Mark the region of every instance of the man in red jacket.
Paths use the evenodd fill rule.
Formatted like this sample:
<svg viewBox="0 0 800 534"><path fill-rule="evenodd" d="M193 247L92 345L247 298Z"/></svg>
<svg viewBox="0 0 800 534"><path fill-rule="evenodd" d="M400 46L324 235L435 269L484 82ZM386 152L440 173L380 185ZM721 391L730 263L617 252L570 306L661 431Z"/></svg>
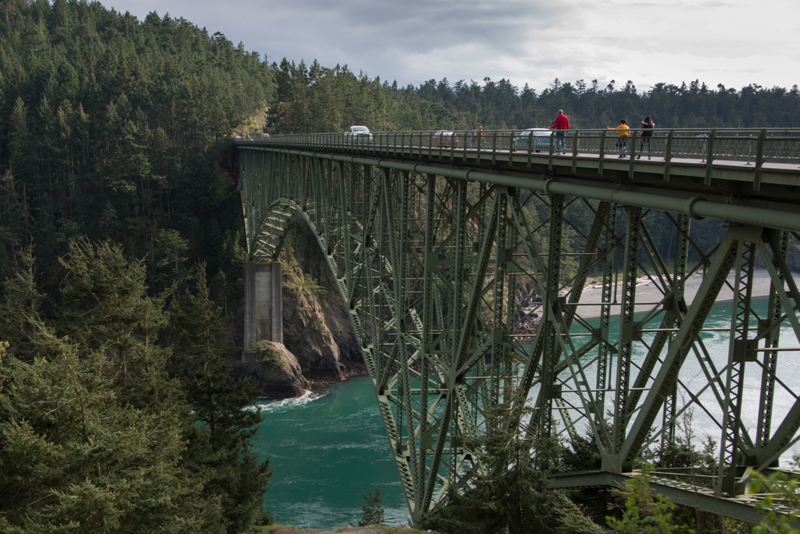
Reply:
<svg viewBox="0 0 800 534"><path fill-rule="evenodd" d="M556 149L558 153L560 153L565 150L565 143L566 131L570 129L569 118L562 112L564 111L560 109L554 123L549 129L556 129L555 135L556 137Z"/></svg>

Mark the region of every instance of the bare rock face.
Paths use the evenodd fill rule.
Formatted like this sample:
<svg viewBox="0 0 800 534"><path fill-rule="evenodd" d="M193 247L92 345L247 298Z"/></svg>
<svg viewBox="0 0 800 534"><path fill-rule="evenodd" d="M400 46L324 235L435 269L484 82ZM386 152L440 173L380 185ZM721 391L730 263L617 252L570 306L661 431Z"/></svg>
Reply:
<svg viewBox="0 0 800 534"><path fill-rule="evenodd" d="M341 353L328 325L317 297L300 289L293 298L288 298L284 292L283 307L284 341L294 354L305 377L314 380L339 381L345 379L345 367L341 362Z"/></svg>
<svg viewBox="0 0 800 534"><path fill-rule="evenodd" d="M264 341L259 343L259 353L246 353L247 361L235 365L234 375L242 377L249 376L262 385L263 395L272 398L298 397L317 383L343 381L349 376L365 373L365 366L348 315L326 261L314 236L302 221L295 221L290 227L280 256L283 278L283 344Z"/></svg>
<svg viewBox="0 0 800 534"><path fill-rule="evenodd" d="M281 256L283 275L283 308L284 344L296 356L305 377L312 381L342 381L349 375L364 372L363 361L348 315L326 261L314 236L303 222L297 221L290 228Z"/></svg>

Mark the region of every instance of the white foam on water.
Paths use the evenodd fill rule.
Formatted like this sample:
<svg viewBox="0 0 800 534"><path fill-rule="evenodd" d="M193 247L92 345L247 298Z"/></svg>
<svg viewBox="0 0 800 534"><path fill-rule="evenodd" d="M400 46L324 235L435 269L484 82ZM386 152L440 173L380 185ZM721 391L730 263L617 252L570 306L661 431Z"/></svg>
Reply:
<svg viewBox="0 0 800 534"><path fill-rule="evenodd" d="M307 391L303 395L299 397L276 400L271 400L263 398L257 399L253 408L259 408L262 413L285 413L304 406L325 396L324 394L318 394L311 391Z"/></svg>

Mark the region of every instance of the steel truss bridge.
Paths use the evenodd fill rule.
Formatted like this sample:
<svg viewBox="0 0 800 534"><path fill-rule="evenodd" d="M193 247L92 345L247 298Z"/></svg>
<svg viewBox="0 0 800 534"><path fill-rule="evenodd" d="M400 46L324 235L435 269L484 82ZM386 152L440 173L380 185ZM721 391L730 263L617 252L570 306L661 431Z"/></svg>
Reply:
<svg viewBox="0 0 800 534"><path fill-rule="evenodd" d="M553 487L582 487L613 484L631 475L642 452L684 438L686 421L694 420L694 444L706 433L718 442L718 465L703 477L689 466L655 471L653 487L679 502L745 520L760 520L745 489L753 471L780 470L800 436L800 379L797 371L800 348L800 292L786 259L800 250L800 130L657 130L642 160L634 136L620 158L615 131L572 130L562 139L547 137L543 148L511 131L456 132L445 146L432 132L391 132L359 137L328 133L235 140L250 261L276 260L290 218L301 217L316 236L334 276L358 338L413 520L417 519L472 473L483 469L481 439L499 429L572 439L587 435L602 460L593 470L553 474ZM706 321L714 302L731 298L731 315L723 324ZM692 220L719 220L706 225L723 238L691 232ZM761 282L767 299L753 298ZM531 409L521 414L520 397Z"/></svg>

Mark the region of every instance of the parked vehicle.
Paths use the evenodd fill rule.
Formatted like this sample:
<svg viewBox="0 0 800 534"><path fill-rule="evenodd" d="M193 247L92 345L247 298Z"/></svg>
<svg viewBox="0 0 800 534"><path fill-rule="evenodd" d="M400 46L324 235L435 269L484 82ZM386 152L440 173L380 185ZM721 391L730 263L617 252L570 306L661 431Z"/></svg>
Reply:
<svg viewBox="0 0 800 534"><path fill-rule="evenodd" d="M550 138L553 134L552 130L545 128L529 128L519 133L512 141L512 150L528 150L529 145L531 150L538 152L541 150L549 150L550 144Z"/></svg>
<svg viewBox="0 0 800 534"><path fill-rule="evenodd" d="M458 136L452 131L438 130L432 134L431 141L431 146L453 146L458 144L459 140Z"/></svg>
<svg viewBox="0 0 800 534"><path fill-rule="evenodd" d="M374 137L368 127L361 125L355 125L350 127L348 132L344 132L346 137L368 137L371 141Z"/></svg>

